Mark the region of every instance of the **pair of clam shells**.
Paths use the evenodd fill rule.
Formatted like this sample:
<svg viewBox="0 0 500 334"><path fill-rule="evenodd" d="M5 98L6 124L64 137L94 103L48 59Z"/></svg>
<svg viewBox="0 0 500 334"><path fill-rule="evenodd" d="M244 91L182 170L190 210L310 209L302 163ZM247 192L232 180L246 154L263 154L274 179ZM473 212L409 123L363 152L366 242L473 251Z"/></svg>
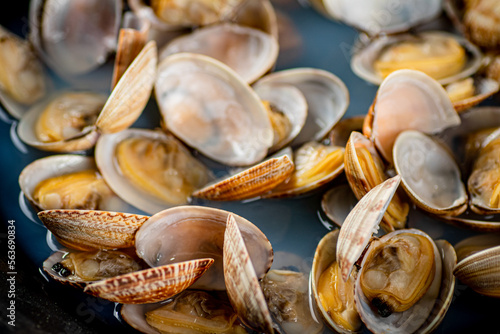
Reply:
<svg viewBox="0 0 500 334"><path fill-rule="evenodd" d="M318 281L321 274L333 262L338 261L340 268L340 276L346 281L351 275L351 271L362 255L363 260L357 272L353 274L356 287L353 292L356 303L356 309L363 323L374 333L393 332L419 332L428 333L437 327L442 320L451 302L455 281L453 275L453 269L456 263L456 255L452 246L444 240L435 242L431 241L434 246L434 255L439 273L435 277L431 287L418 302L405 311L394 313L388 317L381 317L372 307L364 295L360 286L361 273L367 259L373 251L372 246L363 254L387 208L400 183L401 178L397 176L375 187L363 197L349 214L340 231L329 232L319 243L315 253L311 277L312 289L316 304L321 315L330 328L341 333L351 333L356 331L347 329L334 320L334 316L324 308L319 295ZM380 242L400 234L419 235L431 240L424 232L412 229L393 232L381 238Z"/></svg>

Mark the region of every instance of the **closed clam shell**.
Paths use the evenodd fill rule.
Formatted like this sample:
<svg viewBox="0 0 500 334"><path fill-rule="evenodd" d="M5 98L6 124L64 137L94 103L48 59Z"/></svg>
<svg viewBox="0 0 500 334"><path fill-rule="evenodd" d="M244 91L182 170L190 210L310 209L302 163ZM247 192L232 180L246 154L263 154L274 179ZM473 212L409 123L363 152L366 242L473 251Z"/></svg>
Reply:
<svg viewBox="0 0 500 334"><path fill-rule="evenodd" d="M261 195L271 190L290 176L293 171L294 167L293 163L287 155L281 157L269 159L255 166L208 186L194 192L191 196L212 200L240 200L247 199Z"/></svg>
<svg viewBox="0 0 500 334"><path fill-rule="evenodd" d="M160 62L165 58L174 53L187 52L197 53L212 57L227 65L235 71L246 83L252 83L267 72L275 64L278 54L278 42L273 36L260 30L231 23L221 23L197 29L190 34L179 37L168 43L160 52Z"/></svg>
<svg viewBox="0 0 500 334"><path fill-rule="evenodd" d="M264 106L254 91L232 70L227 66L213 58L198 54L188 53L178 53L165 58L159 65L158 74L155 84L156 99L160 109L165 127L185 143L212 159L227 165L238 166L251 165L263 159L271 146L273 137L270 121Z"/></svg>
<svg viewBox="0 0 500 334"><path fill-rule="evenodd" d="M476 253L467 257L459 262L454 269L453 273L461 282L467 285L472 289L477 292L484 295L493 297L500 298L500 246L496 246Z"/></svg>
<svg viewBox="0 0 500 334"><path fill-rule="evenodd" d="M208 258L176 263L147 269L91 283L85 286L84 291L92 295L115 302L129 304L153 303L167 299L186 289L190 286L205 273L215 260Z"/></svg>
<svg viewBox="0 0 500 334"><path fill-rule="evenodd" d="M228 217L224 237L223 257L224 265L224 279L229 298L238 315L246 325L259 332L274 333L273 324L264 294L259 284L258 278L256 273L247 248L237 224L233 216L228 214Z"/></svg>
<svg viewBox="0 0 500 334"><path fill-rule="evenodd" d="M136 235L136 244L137 254L151 267L199 258L214 258L214 264L209 270L192 288L224 290L222 251L228 211L206 207L194 206L180 206L159 212L150 218L140 229ZM233 214L243 236L258 278L262 278L271 266L273 255L271 244L266 237L257 227L247 220L237 215Z"/></svg>
<svg viewBox="0 0 500 334"><path fill-rule="evenodd" d="M409 130L401 133L396 140L394 147L394 162L397 173L402 177L403 186L409 196L414 200L415 204L424 210L435 214L458 215L466 210L468 197L466 190L461 178L460 170L453 157L446 147L421 132Z"/></svg>
<svg viewBox="0 0 500 334"><path fill-rule="evenodd" d="M60 243L70 248L80 250L109 249L133 247L135 240L135 234L140 227L150 218L146 216L116 212L85 210L47 210L39 212L38 216L42 221L49 231L51 231Z"/></svg>

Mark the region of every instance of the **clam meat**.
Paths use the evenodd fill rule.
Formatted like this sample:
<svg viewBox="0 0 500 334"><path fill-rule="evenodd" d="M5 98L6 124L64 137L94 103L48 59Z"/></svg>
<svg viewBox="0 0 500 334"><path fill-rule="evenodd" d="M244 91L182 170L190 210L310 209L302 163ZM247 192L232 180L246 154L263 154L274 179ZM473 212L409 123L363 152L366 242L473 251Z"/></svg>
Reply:
<svg viewBox="0 0 500 334"><path fill-rule="evenodd" d="M0 26L0 97L2 101L6 98L1 95L6 94L16 102L25 105L31 105L45 96L47 89L47 84L43 67L31 49L28 43ZM20 115L15 116L20 117Z"/></svg>

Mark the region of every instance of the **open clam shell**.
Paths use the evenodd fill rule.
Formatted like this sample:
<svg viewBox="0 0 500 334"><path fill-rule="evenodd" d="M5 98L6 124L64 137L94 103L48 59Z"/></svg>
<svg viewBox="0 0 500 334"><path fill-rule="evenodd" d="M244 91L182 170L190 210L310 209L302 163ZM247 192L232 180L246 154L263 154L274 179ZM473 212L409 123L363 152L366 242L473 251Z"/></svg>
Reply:
<svg viewBox="0 0 500 334"><path fill-rule="evenodd" d="M40 62L30 47L28 42L9 32L0 25L0 62L1 66L0 75L0 101L7 111L16 118L20 119L26 111L28 107L44 97L49 89L49 81Z"/></svg>
<svg viewBox="0 0 500 334"><path fill-rule="evenodd" d="M363 133L372 140L383 157L389 162L393 161L392 148L399 133L409 129L417 130L427 133L437 133L447 128L460 124L460 119L443 87L436 81L422 72L411 70L399 70L390 74L379 87L375 100L365 120Z"/></svg>
<svg viewBox="0 0 500 334"><path fill-rule="evenodd" d="M162 115L165 127L188 145L196 149L213 160L229 165L237 166L254 164L264 158L272 144L273 135L269 118L263 104L250 86L241 80L235 72L225 65L214 59L203 55L188 53L181 53L172 55L164 59L159 66L157 79L155 85L156 98Z"/></svg>
<svg viewBox="0 0 500 334"><path fill-rule="evenodd" d="M257 1L244 1L239 5L231 16L231 21L237 23L237 24L259 29L269 34L278 39L278 22L277 15L270 0L259 0Z"/></svg>
<svg viewBox="0 0 500 334"><path fill-rule="evenodd" d="M500 246L496 246L476 253L465 258L458 263L454 269L453 274L461 281L477 292L484 295L499 298L500 296Z"/></svg>
<svg viewBox="0 0 500 334"><path fill-rule="evenodd" d="M108 98L92 93L68 93L56 94L52 98L34 106L21 120L18 127L18 135L23 142L43 150L62 152L71 152L89 149L94 146L100 134L118 132L132 125L141 114L149 99L153 86L157 63L156 46L154 42L149 42L142 50L125 72L116 85ZM50 130L57 126L61 128L61 133L54 137L48 136L48 138L36 134L37 127ZM74 122L67 124L62 123L65 116ZM63 114L60 121L56 116L57 114ZM71 128L72 123L78 124L76 128ZM87 125L87 119L91 120ZM87 115L92 111L92 115Z"/></svg>
<svg viewBox="0 0 500 334"><path fill-rule="evenodd" d="M34 193L38 185L45 180L71 173L86 171L95 171L96 175L98 174L97 167L93 158L77 155L58 155L42 158L34 161L25 167L21 172L19 178L19 183L21 190L28 200L39 210L54 209L53 207L47 207L34 197ZM93 199L96 196L101 199L95 202L99 205L93 209L107 210L110 211L133 212L133 208L116 195L111 192L109 197L98 193L92 196Z"/></svg>
<svg viewBox="0 0 500 334"><path fill-rule="evenodd" d="M386 174L384 164L373 143L359 132L353 131L346 146L345 163L345 173L350 186L358 200L377 185L381 183L389 177ZM399 194L396 194L388 208L381 223L384 230L388 231L392 231L396 228L404 228L409 210L409 206L405 199Z"/></svg>
<svg viewBox="0 0 500 334"><path fill-rule="evenodd" d="M213 259L207 258L187 261L151 268L114 277L86 285L84 289L86 293L118 303L134 304L151 303L162 301L171 297L185 290L203 275L213 263Z"/></svg>
<svg viewBox="0 0 500 334"><path fill-rule="evenodd" d="M456 111L460 113L473 107L480 103L489 97L493 95L499 91L500 85L498 81L490 78L479 76L474 76L474 77L467 79L472 81L474 86L474 92L472 96L465 98L461 98L455 101L453 101L453 105ZM453 84L453 83L445 87L449 94Z"/></svg>
<svg viewBox="0 0 500 334"><path fill-rule="evenodd" d="M87 73L101 65L105 62L108 55L115 49L117 36L120 24L123 5L121 1L110 0L94 2L90 4L85 1L66 1L62 2L55 0L44 1L40 0L30 1L29 19L30 27L30 40L46 64L63 77L72 76Z"/></svg>
<svg viewBox="0 0 500 334"><path fill-rule="evenodd" d="M293 160L295 165L295 169L288 180L281 183L270 192L262 197L271 198L288 197L295 196L309 192L326 184L334 179L344 171L344 148L330 145L324 145L317 142L308 142L303 145L293 152Z"/></svg>
<svg viewBox="0 0 500 334"><path fill-rule="evenodd" d="M300 145L312 140L321 140L333 127L342 117L346 111L349 104L349 93L344 83L336 76L330 72L318 69L308 68L296 68L276 72L266 75L254 84L254 89L259 89L259 85L270 84L285 84L292 85L299 89L303 94L307 102L308 108L308 112L305 124L297 137L293 140L291 145L296 146Z"/></svg>
<svg viewBox="0 0 500 334"><path fill-rule="evenodd" d="M167 208L177 205L186 204L191 193L214 179L211 172L200 162L177 140L172 136L159 131L143 129L128 129L117 133L101 136L96 146L95 155L97 165L105 180L117 195L130 204L150 214L154 214ZM117 149L123 143L127 143L127 141L133 144L123 153ZM142 166L142 159L150 159L149 166Z"/></svg>
<svg viewBox="0 0 500 334"><path fill-rule="evenodd" d="M321 275L333 262L337 261L337 246L339 230L335 230L325 235L320 241L316 249L313 260L313 263L310 275L311 291L316 306L321 317L328 327L339 333L346 334L360 331L361 323L355 305L346 306L342 311L342 316L350 320L350 324L355 330L346 329L342 324L335 321L331 313L324 307L319 294L319 280Z"/></svg>
<svg viewBox="0 0 500 334"><path fill-rule="evenodd" d="M252 83L271 69L274 65L278 56L278 42L273 36L257 29L230 23L221 23L223 24L212 25L195 30L190 34L179 37L168 43L160 52L160 62L165 58L172 54L183 52L199 53L217 59L231 68L247 83Z"/></svg>
<svg viewBox="0 0 500 334"><path fill-rule="evenodd" d="M73 249L84 251L98 249L112 249L133 247L135 242L135 235L137 231L149 218L148 216L105 211L81 210L46 210L41 212L37 215L50 232L52 232L58 241L63 245Z"/></svg>
<svg viewBox="0 0 500 334"><path fill-rule="evenodd" d="M224 290L223 267L222 254L224 233L229 212L206 207L190 206L181 206L165 210L151 217L136 234L136 247L138 255L151 266L156 266L199 258L214 257L214 264L192 288ZM243 236L258 278L262 278L271 266L273 255L271 245L265 236L255 225L243 218L233 214Z"/></svg>
<svg viewBox="0 0 500 334"><path fill-rule="evenodd" d="M448 84L470 76L477 72L482 63L482 54L478 48L464 38L449 33L437 31L424 32L416 36L408 34L401 34L390 36L385 36L377 38L368 45L353 56L351 60L351 67L355 74L369 82L379 85L383 82L384 78L375 68L375 63L380 57L384 50L393 45L406 41L415 41L419 43L429 40L428 44L434 39L439 40L449 38L456 40L460 46L464 48L467 57L464 66L456 73L451 72L443 77L435 79L441 84ZM440 61L434 60L436 63L435 67L429 67L430 70L436 71L439 67ZM408 67L408 69L418 69L418 67ZM445 42L435 42L439 45ZM433 61L429 59L429 64ZM444 63L442 68L446 68Z"/></svg>
<svg viewBox="0 0 500 334"><path fill-rule="evenodd" d="M414 200L416 205L426 211L437 214L458 215L466 210L468 198L466 190L461 178L460 170L453 157L447 149L428 136L418 131L408 130L401 133L396 140L394 147L394 162L397 173L402 177L403 186L409 196Z"/></svg>
<svg viewBox="0 0 500 334"><path fill-rule="evenodd" d="M342 185L334 187L329 190L323 195L321 203L321 207L326 216L335 224L339 227L342 225L349 213L354 207L357 204L358 200L347 183Z"/></svg>
<svg viewBox="0 0 500 334"><path fill-rule="evenodd" d="M273 144L269 151L271 153L279 150L289 144L300 132L305 124L308 112L308 107L307 102L302 92L293 85L276 83L271 82L263 83L253 86L255 91L264 102L269 104L270 112L275 112L286 119L281 123L272 121L274 133Z"/></svg>

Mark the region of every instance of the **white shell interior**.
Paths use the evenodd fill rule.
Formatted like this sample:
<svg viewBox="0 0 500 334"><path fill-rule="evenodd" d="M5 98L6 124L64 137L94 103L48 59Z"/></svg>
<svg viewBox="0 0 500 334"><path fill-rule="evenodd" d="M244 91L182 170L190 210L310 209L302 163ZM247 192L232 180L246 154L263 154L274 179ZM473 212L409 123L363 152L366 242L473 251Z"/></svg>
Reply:
<svg viewBox="0 0 500 334"><path fill-rule="evenodd" d="M215 59L203 55L187 53L179 53L166 58L160 63L155 88L156 98L158 102L165 126L188 145L196 149L213 160L229 165L251 165L264 158L272 144L273 134L269 118L265 109L257 94L228 67Z"/></svg>
<svg viewBox="0 0 500 334"><path fill-rule="evenodd" d="M240 75L245 82L251 83L268 71L274 64L278 56L278 43L274 37L262 31L252 28L229 23L224 23L201 28L196 30L190 34L179 37L173 40L163 48L160 54L160 61L172 54L182 52L189 52L203 54L214 58L222 62L227 65Z"/></svg>
<svg viewBox="0 0 500 334"><path fill-rule="evenodd" d="M229 212L212 208L195 206L179 206L158 213L151 217L139 230L136 235L136 253L152 267L199 258L211 257L215 259L214 263L207 271L191 288L225 290L222 255L224 233ZM272 260L272 250L271 245L266 237L257 227L247 220L237 215L233 214L244 240L258 278L262 278L271 266Z"/></svg>
<svg viewBox="0 0 500 334"><path fill-rule="evenodd" d="M401 133L398 137L394 146L394 161L396 170L401 177L406 189L411 193L411 195L424 205L437 210L444 210L462 205L467 199L467 195L465 187L461 180L460 170L454 159L450 154L448 150L426 135L420 132L410 130Z"/></svg>
<svg viewBox="0 0 500 334"><path fill-rule="evenodd" d="M313 68L295 68L272 73L259 80L255 85L275 83L289 84L295 86L302 92L306 99L308 107L308 113L305 124L298 136L293 140L291 145L296 146L312 140L319 140L323 138L343 116L346 111L349 104L349 93L343 81L333 74L327 71Z"/></svg>

